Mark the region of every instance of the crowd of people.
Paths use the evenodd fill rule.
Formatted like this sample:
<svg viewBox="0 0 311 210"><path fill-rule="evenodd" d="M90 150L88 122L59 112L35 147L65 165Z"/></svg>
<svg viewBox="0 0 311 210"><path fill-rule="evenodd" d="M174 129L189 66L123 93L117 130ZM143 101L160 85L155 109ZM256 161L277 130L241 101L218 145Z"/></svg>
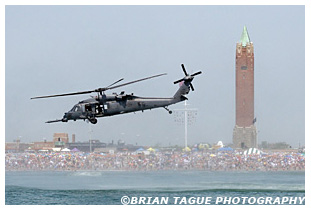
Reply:
<svg viewBox="0 0 311 210"><path fill-rule="evenodd" d="M112 154L76 152L59 152L37 153L7 153L5 156L5 166L6 170L94 170L199 170L222 171L272 171L305 170L305 157L303 153L293 152L271 152L260 154L253 154L249 155L241 153L235 151L231 152L203 151L188 152L176 151L159 151L148 154L144 154L144 152L131 152L125 151Z"/></svg>

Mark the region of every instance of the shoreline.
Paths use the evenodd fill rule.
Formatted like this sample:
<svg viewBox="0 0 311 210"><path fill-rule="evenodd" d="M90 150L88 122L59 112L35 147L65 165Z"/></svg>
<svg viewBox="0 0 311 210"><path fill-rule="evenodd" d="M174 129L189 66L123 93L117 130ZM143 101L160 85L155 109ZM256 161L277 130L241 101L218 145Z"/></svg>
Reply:
<svg viewBox="0 0 311 210"><path fill-rule="evenodd" d="M200 171L211 172L305 172L305 168L304 170L216 170L196 169L164 169L154 170L148 169L150 170L141 169L143 170L134 170L128 169L130 170L122 169L104 169L94 170L90 169L90 170L81 169L73 170L70 169L66 170L50 170L46 169L40 170L11 170L5 169L5 172L152 172L171 171Z"/></svg>

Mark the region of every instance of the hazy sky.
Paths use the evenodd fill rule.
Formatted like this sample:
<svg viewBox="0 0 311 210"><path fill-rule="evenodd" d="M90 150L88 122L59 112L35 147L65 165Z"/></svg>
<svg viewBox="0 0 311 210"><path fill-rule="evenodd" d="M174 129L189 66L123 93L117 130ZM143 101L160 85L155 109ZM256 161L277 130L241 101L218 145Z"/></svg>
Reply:
<svg viewBox="0 0 311 210"><path fill-rule="evenodd" d="M35 96L90 90L106 86L123 77L128 81L161 73L169 75L117 89L116 92L126 91L141 96L157 96L162 97L173 96L179 86L172 83L184 76L179 64L184 63L190 73L200 70L204 73L197 76L193 82L195 90L188 95L190 107L199 109L196 122L190 126L188 140L190 144L201 142L213 143L221 140L226 143L231 143L233 130L235 123L235 47L240 38L244 25L246 25L255 51L255 115L257 119L258 137L259 142L286 142L295 147L305 142L305 6L6 6L6 27L5 112L6 116L5 123L6 141L12 141L20 136L23 142L40 141L44 139L51 140L54 132L66 132L71 136L74 132L77 141L85 141L89 139L89 129L93 130L91 138L107 142L121 139L129 143L148 145L158 144L165 145L184 145L184 131L183 126L176 124L173 116L163 109L128 114L99 119L95 126L82 121L49 124L43 123L48 120L59 119L79 101L90 97L85 95L35 100L29 100ZM184 107L182 102L169 108L176 109Z"/></svg>

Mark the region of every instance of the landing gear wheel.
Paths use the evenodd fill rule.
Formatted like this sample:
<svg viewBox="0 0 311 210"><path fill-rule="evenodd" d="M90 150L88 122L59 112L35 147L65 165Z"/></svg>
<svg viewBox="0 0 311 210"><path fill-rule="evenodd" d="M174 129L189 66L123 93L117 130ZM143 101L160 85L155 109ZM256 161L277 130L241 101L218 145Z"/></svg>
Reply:
<svg viewBox="0 0 311 210"><path fill-rule="evenodd" d="M163 107L164 109L168 111L169 114L172 114L172 111L167 108L168 107Z"/></svg>
<svg viewBox="0 0 311 210"><path fill-rule="evenodd" d="M96 124L97 123L97 119L93 118L95 119L89 119L89 120L92 124Z"/></svg>

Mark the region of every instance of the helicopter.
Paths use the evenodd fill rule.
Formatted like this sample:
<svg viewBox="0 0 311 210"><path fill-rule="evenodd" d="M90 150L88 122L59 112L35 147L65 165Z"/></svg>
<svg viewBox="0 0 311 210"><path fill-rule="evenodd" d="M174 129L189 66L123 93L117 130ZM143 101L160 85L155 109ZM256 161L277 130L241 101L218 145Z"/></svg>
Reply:
<svg viewBox="0 0 311 210"><path fill-rule="evenodd" d="M136 96L132 93L127 95L123 90L120 94L115 93L109 94L105 94L105 91L117 88L138 82L165 75L167 73L152 76L121 84L119 85L115 85L119 82L123 80L123 78L113 83L106 87L93 90L61 94L35 97L30 99L38 99L56 97L76 95L93 93L96 92L98 96L93 96L74 105L72 109L64 114L63 118L61 119L47 121L46 123L67 122L70 120L76 121L77 120L87 120L93 124L97 124L97 118L116 115L145 110L164 107L171 115L172 111L168 109L168 106L188 99L186 97L190 90L194 91L194 87L191 83L195 76L201 74L201 70L192 74L188 74L183 64L180 64L185 75L185 77L174 82L174 84L179 83L179 88L173 97L164 98L152 97L142 97Z"/></svg>

